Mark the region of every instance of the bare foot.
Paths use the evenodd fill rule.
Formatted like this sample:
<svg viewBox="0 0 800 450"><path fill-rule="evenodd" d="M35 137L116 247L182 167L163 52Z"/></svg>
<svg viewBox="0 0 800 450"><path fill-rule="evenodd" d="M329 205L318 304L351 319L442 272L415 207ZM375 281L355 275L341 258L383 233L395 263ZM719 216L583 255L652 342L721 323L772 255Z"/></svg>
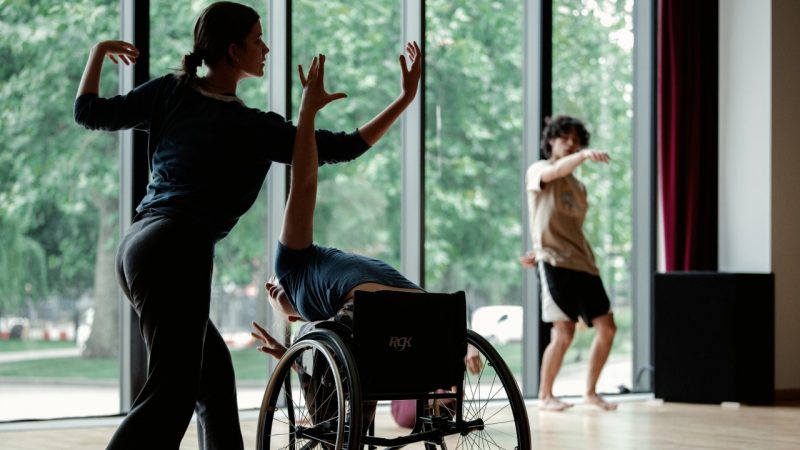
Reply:
<svg viewBox="0 0 800 450"><path fill-rule="evenodd" d="M588 404L592 404L603 410L607 411L611 411L616 410L618 406L616 403L612 403L606 402L603 398L596 394L592 394L584 397L585 402Z"/></svg>
<svg viewBox="0 0 800 450"><path fill-rule="evenodd" d="M539 410L548 411L563 411L573 406L572 404L561 401L555 397L546 398L540 399L539 406Z"/></svg>

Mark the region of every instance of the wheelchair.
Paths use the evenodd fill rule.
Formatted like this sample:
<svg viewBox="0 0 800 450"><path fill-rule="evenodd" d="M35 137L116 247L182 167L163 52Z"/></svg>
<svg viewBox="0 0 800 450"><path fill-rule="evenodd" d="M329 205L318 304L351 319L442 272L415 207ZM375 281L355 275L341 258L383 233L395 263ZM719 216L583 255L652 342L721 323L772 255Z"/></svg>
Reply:
<svg viewBox="0 0 800 450"><path fill-rule="evenodd" d="M481 336L466 328L466 303L464 293L442 294L387 291L371 292L356 291L351 322L345 325L334 321L318 322L312 330L298 337L277 364L266 389L258 418L257 449L398 449L411 445L428 450L439 449L479 449L527 450L531 448L530 426L524 402L514 377L496 350ZM377 400L416 399L416 422L410 434L394 437L375 436L372 420ZM464 360L468 344L476 349L482 362L481 370L474 374L466 369Z"/></svg>

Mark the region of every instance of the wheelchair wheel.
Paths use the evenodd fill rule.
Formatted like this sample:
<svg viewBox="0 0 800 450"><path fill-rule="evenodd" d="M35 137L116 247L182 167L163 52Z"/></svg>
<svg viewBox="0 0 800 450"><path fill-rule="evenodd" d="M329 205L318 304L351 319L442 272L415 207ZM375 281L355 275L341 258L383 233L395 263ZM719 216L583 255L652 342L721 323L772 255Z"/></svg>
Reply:
<svg viewBox="0 0 800 450"><path fill-rule="evenodd" d="M302 450L311 449L337 450L357 448L361 430L360 390L353 358L349 350L338 336L327 330L320 330L306 334L290 347L279 361L269 382L262 403L258 423L257 450L276 449Z"/></svg>
<svg viewBox="0 0 800 450"><path fill-rule="evenodd" d="M464 421L474 421L480 419L483 423L483 427L469 432L465 435L458 434L446 437L442 449L476 449L531 450L530 426L524 401L517 384L510 370L498 353L484 338L473 331L467 330L467 342L478 350L483 364L481 371L474 374L465 369L463 407L462 412ZM454 418L455 414L452 403L440 405L440 410Z"/></svg>

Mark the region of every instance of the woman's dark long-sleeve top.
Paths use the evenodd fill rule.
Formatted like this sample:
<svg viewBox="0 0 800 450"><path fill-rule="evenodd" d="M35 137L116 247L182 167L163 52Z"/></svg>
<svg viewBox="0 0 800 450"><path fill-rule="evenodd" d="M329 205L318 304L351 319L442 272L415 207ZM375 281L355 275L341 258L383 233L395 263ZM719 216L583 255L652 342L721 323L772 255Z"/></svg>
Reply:
<svg viewBox="0 0 800 450"><path fill-rule="evenodd" d="M255 201L272 162L291 163L296 127L278 114L247 107L236 101L226 101L204 95L172 74L148 82L126 94L104 99L94 94L85 94L76 99L74 112L76 122L90 129L116 130L134 128L149 132L148 150L151 178L146 195L136 209L139 213L149 209L169 216L188 219L207 227L215 240L224 237ZM316 130L320 163L350 161L370 148L357 132L348 133Z"/></svg>

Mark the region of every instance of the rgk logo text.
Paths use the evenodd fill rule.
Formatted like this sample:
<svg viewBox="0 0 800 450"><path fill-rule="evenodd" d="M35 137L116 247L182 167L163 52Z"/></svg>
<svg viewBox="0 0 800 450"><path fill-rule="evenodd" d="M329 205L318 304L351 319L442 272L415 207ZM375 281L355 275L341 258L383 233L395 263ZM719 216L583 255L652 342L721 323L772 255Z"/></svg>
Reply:
<svg viewBox="0 0 800 450"><path fill-rule="evenodd" d="M403 351L407 348L411 348L411 343L412 337L390 337L389 346L394 349L399 351Z"/></svg>

